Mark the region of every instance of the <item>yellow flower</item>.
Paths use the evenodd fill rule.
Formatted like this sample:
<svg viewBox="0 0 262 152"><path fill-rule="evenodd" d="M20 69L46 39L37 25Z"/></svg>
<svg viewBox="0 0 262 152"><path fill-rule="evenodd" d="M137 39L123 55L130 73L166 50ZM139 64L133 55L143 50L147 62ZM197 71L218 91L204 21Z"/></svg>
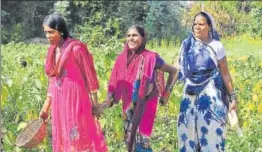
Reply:
<svg viewBox="0 0 262 152"><path fill-rule="evenodd" d="M255 107L254 103L250 103L249 105L248 103L248 108L251 112L252 111L256 108Z"/></svg>
<svg viewBox="0 0 262 152"><path fill-rule="evenodd" d="M261 88L262 89L261 85L262 87L262 81L258 81L253 88L253 92L258 92L256 93L260 92Z"/></svg>
<svg viewBox="0 0 262 152"><path fill-rule="evenodd" d="M260 103L258 107L258 112L261 113L262 113L262 103Z"/></svg>
<svg viewBox="0 0 262 152"><path fill-rule="evenodd" d="M230 71L230 72L233 76L236 72L235 68L231 68Z"/></svg>
<svg viewBox="0 0 262 152"><path fill-rule="evenodd" d="M253 94L252 97L252 98L253 101L257 101L258 99L258 98L257 94Z"/></svg>
<svg viewBox="0 0 262 152"><path fill-rule="evenodd" d="M262 68L262 62L260 62L259 65L260 68Z"/></svg>
<svg viewBox="0 0 262 152"><path fill-rule="evenodd" d="M240 83L238 87L241 92L244 88L244 84Z"/></svg>
<svg viewBox="0 0 262 152"><path fill-rule="evenodd" d="M241 56L239 60L243 61L243 62L247 61L247 57L246 56L242 56L242 58Z"/></svg>
<svg viewBox="0 0 262 152"><path fill-rule="evenodd" d="M244 121L243 126L243 128L248 128L248 126L249 126L247 121Z"/></svg>

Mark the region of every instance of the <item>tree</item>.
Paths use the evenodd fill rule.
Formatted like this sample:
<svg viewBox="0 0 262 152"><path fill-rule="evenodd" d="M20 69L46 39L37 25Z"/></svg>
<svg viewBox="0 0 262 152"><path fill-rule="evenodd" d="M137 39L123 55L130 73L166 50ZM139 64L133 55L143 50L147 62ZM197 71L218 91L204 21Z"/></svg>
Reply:
<svg viewBox="0 0 262 152"><path fill-rule="evenodd" d="M251 5L250 18L251 16L251 23L252 23L250 27L250 32L254 34L252 35L257 35L261 37L262 39L262 30L261 26L262 20L262 4L259 2L253 2Z"/></svg>
<svg viewBox="0 0 262 152"><path fill-rule="evenodd" d="M261 4L258 4L258 2L244 1L222 1L224 2L216 1L208 1L204 2L204 10L212 15L214 19L216 28L221 35L226 36L233 36L242 34L248 32L252 31L251 29L256 30L254 31L259 31L259 28L253 26L256 21L262 21L260 20L259 19L259 15L253 15L261 8ZM194 2L192 6L186 10L184 12L183 21L184 25L188 27L190 29L192 25L193 18L195 14L201 11L201 4L198 2Z"/></svg>
<svg viewBox="0 0 262 152"><path fill-rule="evenodd" d="M46 1L42 2L38 1L1 1L1 8L2 8L1 14L2 20L1 24L2 28L2 32L1 35L4 36L1 42L2 43L6 43L11 41L15 41L17 42L22 41L29 38L42 35L42 33L43 33L41 29L43 20L46 15L47 15L50 8L54 2L50 1ZM31 8L29 9L23 9L25 8ZM4 14L2 14L3 11Z"/></svg>
<svg viewBox="0 0 262 152"><path fill-rule="evenodd" d="M149 6L150 6L149 12L146 19L146 26L148 33L149 40L150 39L154 38L163 39L170 39L173 37L179 37L183 35L182 33L184 33L183 28L181 28L180 17L181 19L180 12L182 7L179 2L173 1L151 1Z"/></svg>
<svg viewBox="0 0 262 152"><path fill-rule="evenodd" d="M118 12L117 17L121 19L120 20L123 26L126 26L125 29L133 24L138 24L143 25L145 24L145 20L147 15L149 6L148 7L148 2L144 1L120 1L118 9L117 8Z"/></svg>

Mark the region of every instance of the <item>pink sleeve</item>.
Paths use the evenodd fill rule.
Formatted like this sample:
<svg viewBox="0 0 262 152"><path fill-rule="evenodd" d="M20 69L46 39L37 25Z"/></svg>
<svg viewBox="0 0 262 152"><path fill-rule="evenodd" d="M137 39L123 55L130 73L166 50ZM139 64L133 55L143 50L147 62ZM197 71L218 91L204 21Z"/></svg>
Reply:
<svg viewBox="0 0 262 152"><path fill-rule="evenodd" d="M112 93L113 95L114 100L118 102L120 100L121 96L121 91L123 90L121 90L123 83L122 85L120 81L118 81L118 78L120 74L118 70L121 68L119 66L121 65L120 61L121 55L119 55L116 60L113 68L112 71L109 82L108 87L108 93Z"/></svg>
<svg viewBox="0 0 262 152"><path fill-rule="evenodd" d="M113 69L112 67L112 72L110 78L108 86L108 92L110 93L114 93L116 88L117 80L117 70L116 66L117 62L115 62Z"/></svg>
<svg viewBox="0 0 262 152"><path fill-rule="evenodd" d="M73 53L75 57L77 63L82 73L84 80L86 84L86 86L89 92L93 92L97 91L99 87L99 83L97 78L97 74L95 69L92 55L89 52L88 48L83 44L81 45L77 45L73 47Z"/></svg>

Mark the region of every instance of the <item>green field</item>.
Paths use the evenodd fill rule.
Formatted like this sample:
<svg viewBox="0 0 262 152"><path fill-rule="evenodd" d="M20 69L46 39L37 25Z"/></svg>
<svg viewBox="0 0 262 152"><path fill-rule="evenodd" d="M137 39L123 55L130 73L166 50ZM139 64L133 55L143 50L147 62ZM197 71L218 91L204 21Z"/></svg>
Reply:
<svg viewBox="0 0 262 152"><path fill-rule="evenodd" d="M3 142L3 149L5 152L40 151L51 152L51 146L50 137L51 139L50 124L48 135L43 143L33 150L25 150L14 146L15 140L18 134L28 121L38 118L38 114L41 108L45 98L47 83L47 79L44 72L44 60L47 49L47 46L36 44L10 43L1 46L2 54L2 69L1 78L2 82L1 103L1 123L3 124L1 130ZM240 123L244 133L244 137L238 138L236 132L231 128L228 129L228 139L226 143L226 148L228 152L262 152L262 57L262 40L253 38L247 35L240 36L242 37L226 38L222 40L225 47L229 63L229 67L238 96L239 102L238 108ZM152 147L155 152L165 151L169 151L173 152L177 151L177 144L176 125L179 108L180 100L182 96L182 84L175 85L168 107L163 107L159 106L157 117L151 142ZM125 152L126 150L123 140L123 128L120 103L112 108L105 111L105 115L99 120L105 133L110 152ZM89 47L94 56L95 64L99 77L100 84L99 97L101 103L104 98L106 93L108 79L116 56L121 50L121 45L117 43L111 47L105 46L101 48L95 48ZM158 52L166 62L171 64L177 56L179 51L179 46L174 46L164 40L161 46L155 46L153 41L148 43L148 48ZM27 66L23 67L20 63L27 61Z"/></svg>

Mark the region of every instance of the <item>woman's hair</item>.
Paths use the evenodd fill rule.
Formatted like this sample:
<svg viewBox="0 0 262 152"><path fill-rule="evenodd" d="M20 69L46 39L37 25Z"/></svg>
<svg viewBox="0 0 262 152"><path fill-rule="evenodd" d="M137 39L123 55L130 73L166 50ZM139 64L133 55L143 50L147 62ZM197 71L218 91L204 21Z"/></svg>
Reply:
<svg viewBox="0 0 262 152"><path fill-rule="evenodd" d="M53 14L46 16L44 20L43 24L48 26L53 29L58 30L60 32L61 32L63 38L65 39L69 37L69 34L65 20L61 15L57 13L53 13Z"/></svg>
<svg viewBox="0 0 262 152"><path fill-rule="evenodd" d="M142 26L135 24L136 25L132 25L129 27L127 32L131 29L136 29L138 32L143 38L142 46L138 49L141 50L145 48L147 41L146 33L144 28Z"/></svg>
<svg viewBox="0 0 262 152"><path fill-rule="evenodd" d="M210 17L207 13L203 12L201 12L197 13L194 17L194 22L197 16L201 16L205 18L207 22L207 23L209 26L209 28L210 26L212 30L213 27L212 22Z"/></svg>
<svg viewBox="0 0 262 152"><path fill-rule="evenodd" d="M209 26L211 30L209 33L211 37L212 38L218 40L220 40L220 38L217 32L214 28L214 27L211 16L207 13L206 12L202 12L202 11L198 13L194 16L194 18L193 22L194 22L196 18L197 16L201 16L205 18L207 23ZM192 31L195 31L193 30L194 26L194 23L193 23L192 27Z"/></svg>

